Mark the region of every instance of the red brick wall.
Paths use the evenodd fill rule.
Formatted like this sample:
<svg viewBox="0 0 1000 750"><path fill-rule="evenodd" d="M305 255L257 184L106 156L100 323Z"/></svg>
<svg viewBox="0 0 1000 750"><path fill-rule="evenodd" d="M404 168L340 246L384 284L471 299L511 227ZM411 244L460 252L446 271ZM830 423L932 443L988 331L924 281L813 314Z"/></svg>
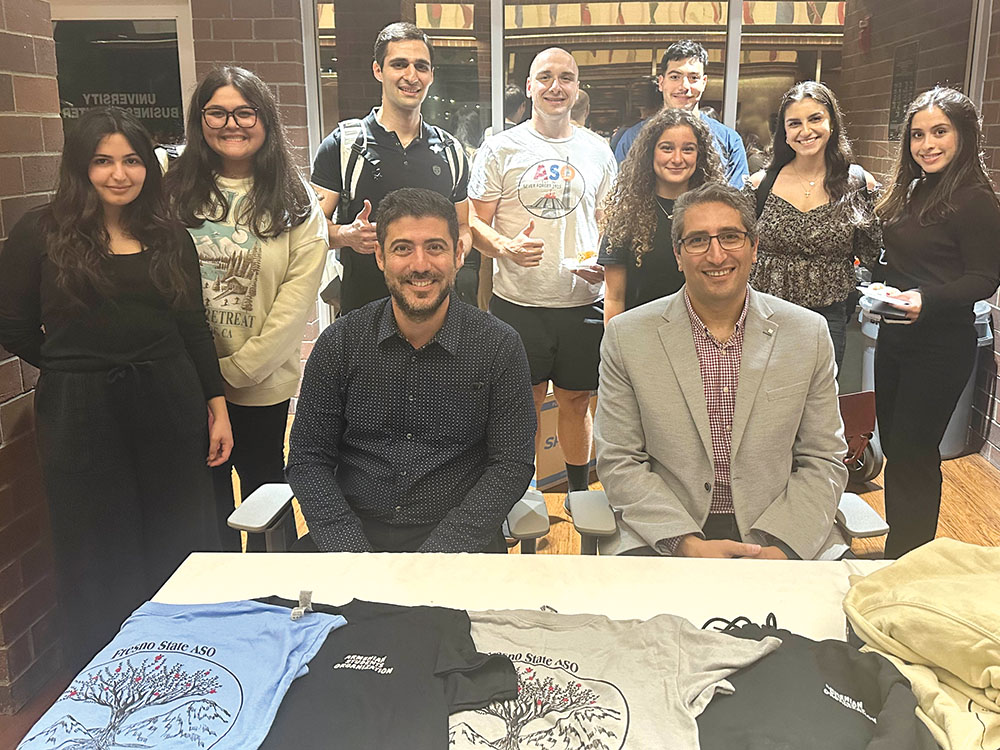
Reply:
<svg viewBox="0 0 1000 750"><path fill-rule="evenodd" d="M841 82L837 91L859 162L883 180L887 178L900 143L888 141L889 106L891 97L894 51L901 45L919 42L917 85L918 92L940 83L963 87L972 0L951 0L945 4L937 0L849 0L845 19ZM859 21L870 16L871 42L869 52L862 52L859 47Z"/></svg>
<svg viewBox="0 0 1000 750"><path fill-rule="evenodd" d="M201 77L215 65L235 63L254 72L271 87L277 98L290 140L296 151L297 163L305 169L309 162L304 69L303 65L302 24L299 0L191 0L197 78Z"/></svg>
<svg viewBox="0 0 1000 750"><path fill-rule="evenodd" d="M56 622L56 598L47 515L34 439L33 390L38 371L0 347L0 713L12 713L25 702L58 670L60 658ZM44 0L0 0L0 240L5 239L20 216L28 209L46 202L55 182L63 132L58 113L55 55L48 2Z"/></svg>
<svg viewBox="0 0 1000 750"><path fill-rule="evenodd" d="M402 20L414 22L412 3L402 3L398 0L367 0L363 2L336 2L335 7L335 17L337 40L337 59L339 112L341 119L364 116L381 101L381 86L372 73L373 45L378 32L387 24Z"/></svg>

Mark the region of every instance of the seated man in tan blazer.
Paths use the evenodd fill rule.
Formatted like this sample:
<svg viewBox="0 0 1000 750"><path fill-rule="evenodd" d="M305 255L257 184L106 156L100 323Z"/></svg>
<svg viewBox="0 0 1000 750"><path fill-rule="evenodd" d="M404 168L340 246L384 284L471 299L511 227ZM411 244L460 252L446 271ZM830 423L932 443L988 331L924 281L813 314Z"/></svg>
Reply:
<svg viewBox="0 0 1000 750"><path fill-rule="evenodd" d="M618 520L618 533L602 542L601 553L657 554L702 557L815 558L841 537L833 528L839 499L848 477L842 460L846 449L838 406L832 342L821 315L749 288L748 277L756 258L757 238L752 207L734 187L710 182L682 196L675 206L672 231L675 257L687 283L679 292L614 317L603 339L595 433L598 473Z"/></svg>

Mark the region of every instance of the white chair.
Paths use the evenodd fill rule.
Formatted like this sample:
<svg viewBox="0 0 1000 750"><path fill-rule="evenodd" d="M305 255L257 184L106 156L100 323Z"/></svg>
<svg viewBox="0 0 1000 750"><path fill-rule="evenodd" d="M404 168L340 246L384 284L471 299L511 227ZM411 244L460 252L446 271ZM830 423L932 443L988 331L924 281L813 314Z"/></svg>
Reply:
<svg viewBox="0 0 1000 750"><path fill-rule="evenodd" d="M288 551L296 538L292 507L293 492L288 484L284 483L264 484L248 496L230 515L227 522L231 528L250 533L264 533L266 552ZM536 540L549 532L549 520L543 496L537 490L529 489L510 511L503 525L504 535L521 543L521 554L531 554L535 552Z"/></svg>
<svg viewBox="0 0 1000 750"><path fill-rule="evenodd" d="M568 493L567 506L571 513L574 525L581 536L581 554L597 554L598 539L613 535L617 528L617 521L604 490L589 490ZM849 539L886 535L890 528L877 512L855 493L846 492L842 495L836 514L835 521L844 536ZM850 551L850 543L831 546L821 559L839 559Z"/></svg>

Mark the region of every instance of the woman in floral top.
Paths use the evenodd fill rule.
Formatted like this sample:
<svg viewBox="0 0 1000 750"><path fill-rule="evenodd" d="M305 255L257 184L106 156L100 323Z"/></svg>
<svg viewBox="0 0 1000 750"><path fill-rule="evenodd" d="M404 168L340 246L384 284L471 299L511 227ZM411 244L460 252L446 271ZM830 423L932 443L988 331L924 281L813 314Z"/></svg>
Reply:
<svg viewBox="0 0 1000 750"><path fill-rule="evenodd" d="M846 342L846 323L853 310L848 310L848 299L855 288L854 258L869 267L877 261L882 245L881 228L874 214L872 191L878 186L871 175L852 163L852 154L835 95L821 83L809 81L797 84L782 97L773 144L773 158L769 167L751 176L745 190L751 200L758 201L757 190L768 191L758 221L759 242L758 258L749 281L754 288L811 309L825 316L834 345L837 367L842 364Z"/></svg>

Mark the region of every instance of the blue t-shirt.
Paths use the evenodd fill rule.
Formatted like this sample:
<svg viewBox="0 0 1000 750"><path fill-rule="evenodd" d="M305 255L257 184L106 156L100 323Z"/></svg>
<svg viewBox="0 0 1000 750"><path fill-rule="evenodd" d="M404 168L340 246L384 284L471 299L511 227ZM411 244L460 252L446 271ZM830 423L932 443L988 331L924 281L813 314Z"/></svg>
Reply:
<svg viewBox="0 0 1000 750"><path fill-rule="evenodd" d="M701 118L712 133L720 157L727 182L738 189L742 189L749 172L745 147L738 133L717 120L700 112ZM615 157L620 164L625 158L630 148L647 120L642 120L625 130L614 151Z"/></svg>
<svg viewBox="0 0 1000 750"><path fill-rule="evenodd" d="M347 623L342 616L309 612L293 622L288 608L249 601L202 605L144 604L126 620L118 634L86 667L28 733L18 750L64 747L141 747L175 750L198 748L253 750L264 740L278 707L292 680L308 670L306 665L318 651L330 631Z"/></svg>

